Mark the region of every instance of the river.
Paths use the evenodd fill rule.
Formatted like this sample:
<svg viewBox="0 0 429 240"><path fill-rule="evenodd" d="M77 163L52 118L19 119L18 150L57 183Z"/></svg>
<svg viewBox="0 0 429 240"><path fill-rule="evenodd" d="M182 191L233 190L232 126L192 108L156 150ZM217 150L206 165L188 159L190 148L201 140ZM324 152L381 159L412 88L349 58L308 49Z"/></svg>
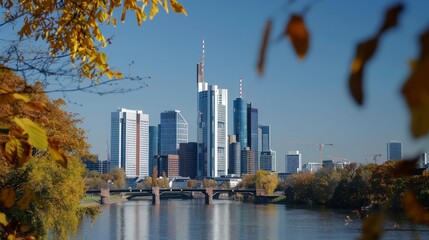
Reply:
<svg viewBox="0 0 429 240"><path fill-rule="evenodd" d="M227 200L214 200L213 205L204 205L204 199L195 199L193 200L161 200L160 205L153 206L150 201L144 200L130 201L102 206L102 213L93 224L87 218L80 224L78 232L72 239L80 240L113 239L217 239L221 240L238 239L327 239L355 239L360 236L362 220L354 217L351 211L338 211L316 208L295 208L272 204L258 205ZM403 221L401 217L390 217L385 224L385 232L382 239L412 239L417 236L417 239L429 239L429 228L417 226L418 231L410 231L413 227ZM399 223L400 229L394 229L394 223ZM351 217L351 221L344 221L347 215Z"/></svg>

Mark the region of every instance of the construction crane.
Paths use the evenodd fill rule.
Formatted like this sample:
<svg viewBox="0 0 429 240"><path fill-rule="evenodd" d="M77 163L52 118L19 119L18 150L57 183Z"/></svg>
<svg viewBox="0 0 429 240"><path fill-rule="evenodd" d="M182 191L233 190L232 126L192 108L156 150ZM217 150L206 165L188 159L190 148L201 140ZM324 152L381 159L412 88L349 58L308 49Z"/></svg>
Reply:
<svg viewBox="0 0 429 240"><path fill-rule="evenodd" d="M321 165L319 166L323 166L323 147L326 146L334 146L334 144L330 143L308 143L292 142L288 142L286 143L301 145L308 145L319 146L319 153L320 163Z"/></svg>
<svg viewBox="0 0 429 240"><path fill-rule="evenodd" d="M377 164L377 157L381 157L381 154L377 153L378 154L369 154L364 156L367 157L371 157L374 159L372 159L375 164Z"/></svg>

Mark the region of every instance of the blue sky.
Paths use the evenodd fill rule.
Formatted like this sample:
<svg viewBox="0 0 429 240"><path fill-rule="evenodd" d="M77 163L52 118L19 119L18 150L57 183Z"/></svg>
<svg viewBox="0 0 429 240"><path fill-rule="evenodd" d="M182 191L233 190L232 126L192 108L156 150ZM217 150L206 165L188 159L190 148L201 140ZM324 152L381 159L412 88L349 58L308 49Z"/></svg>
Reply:
<svg viewBox="0 0 429 240"><path fill-rule="evenodd" d="M138 28L134 17L130 12L124 24L119 23L117 28L110 27L105 29L105 36L114 35L113 44L104 49L110 58L109 63L127 74L131 62L131 74L152 77L146 81L148 86L136 92L100 96L86 93L69 93L66 98L78 104L69 104L67 110L80 113L84 120L83 126L88 132L88 138L93 153L100 154L101 160L106 158L107 143L110 139L110 113L120 107L142 110L150 115L150 125L158 125L160 112L175 109L180 110L189 123L189 141L196 141L196 64L201 61L201 40L205 38L205 81L229 90L229 128L232 133L232 101L239 95L239 77L243 77L244 97L259 109L259 123L272 126L272 147L277 153L277 166L279 171L284 171L284 155L290 150L301 150L304 162L319 161L318 146L293 144L289 142L320 143L334 143L324 148L324 158L342 157L349 161L365 163L366 154L381 153L380 161L386 159L386 143L391 140L402 140L405 154L410 157L419 151L429 151L428 138L413 140L409 132L409 113L399 91L409 72L408 62L418 55L417 35L429 24L429 1L408 1L398 28L382 38L381 44L365 73L365 107L358 108L349 95L347 85L348 72L356 43L374 34L382 22L384 9L393 1L351 1L338 0L316 1L298 1L291 7L287 7L287 1L257 1L239 0L233 1L181 0L188 13L187 17L173 13L166 14L160 11L154 20L145 22ZM309 53L303 61L298 60L289 42L279 38L291 13L298 12L308 3L315 3L305 18L311 36ZM259 77L256 71L257 56L264 24L269 17L274 19L273 33L268 52L264 77ZM51 94L56 98L62 94Z"/></svg>

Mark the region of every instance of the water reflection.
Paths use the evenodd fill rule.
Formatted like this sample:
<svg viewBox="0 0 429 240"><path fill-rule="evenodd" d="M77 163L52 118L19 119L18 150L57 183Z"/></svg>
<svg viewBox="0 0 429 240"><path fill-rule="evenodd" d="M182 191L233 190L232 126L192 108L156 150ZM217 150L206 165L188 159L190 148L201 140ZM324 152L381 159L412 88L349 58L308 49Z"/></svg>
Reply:
<svg viewBox="0 0 429 240"><path fill-rule="evenodd" d="M346 224L344 220L351 211L337 211L318 209L308 209L290 208L283 205L258 205L222 200L217 200L211 205L205 205L203 200L198 199L194 200L162 200L160 205L152 206L150 201L131 201L102 207L102 213L92 226L87 219L81 224L77 235L72 239L220 239L224 240L235 239L356 239L360 234L362 220L353 218ZM416 234L410 231L411 227L401 222L401 231L390 228L386 230L383 239L392 239L409 238ZM420 226L418 236L422 239L429 239L429 228ZM389 220L386 225L391 224L396 220Z"/></svg>

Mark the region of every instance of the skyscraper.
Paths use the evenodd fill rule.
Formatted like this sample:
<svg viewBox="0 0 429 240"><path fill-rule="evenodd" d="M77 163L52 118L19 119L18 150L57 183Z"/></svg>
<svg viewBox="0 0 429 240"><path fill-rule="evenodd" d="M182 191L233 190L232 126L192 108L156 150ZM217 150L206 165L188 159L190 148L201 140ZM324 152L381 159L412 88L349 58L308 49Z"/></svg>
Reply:
<svg viewBox="0 0 429 240"><path fill-rule="evenodd" d="M180 176L194 178L197 176L197 143L195 142L191 142L187 143L180 143L179 152L179 161L180 165L179 168L179 172Z"/></svg>
<svg viewBox="0 0 429 240"><path fill-rule="evenodd" d="M250 174L255 173L255 161L254 157L255 155L253 150L250 149L252 148L247 147L245 148L247 149L241 150L241 174Z"/></svg>
<svg viewBox="0 0 429 240"><path fill-rule="evenodd" d="M198 117L197 124L197 137L198 149L197 172L198 176L218 177L227 174L228 162L228 145L227 141L228 117L228 93L227 89L221 89L216 85L208 85L208 83L204 81L204 40L203 43L203 53L202 62L197 65L197 86L198 94L197 113Z"/></svg>
<svg viewBox="0 0 429 240"><path fill-rule="evenodd" d="M387 143L387 160L399 160L403 159L402 150L402 142L398 141L391 141Z"/></svg>
<svg viewBox="0 0 429 240"><path fill-rule="evenodd" d="M261 151L270 151L271 149L271 137L270 126L266 125L259 125L259 126L261 133Z"/></svg>
<svg viewBox="0 0 429 240"><path fill-rule="evenodd" d="M259 146L260 150L259 161L259 166L261 170L270 171L276 171L276 152L271 149L271 135L270 126L266 125L259 125L259 133L260 131L259 137L260 142Z"/></svg>
<svg viewBox="0 0 429 240"><path fill-rule="evenodd" d="M149 126L149 158L148 156L149 164L149 174L151 177L154 164L154 156L159 155L158 134L158 126Z"/></svg>
<svg viewBox="0 0 429 240"><path fill-rule="evenodd" d="M236 141L236 139L235 135L230 135L229 138L229 165L228 174L240 175L241 173L241 143Z"/></svg>
<svg viewBox="0 0 429 240"><path fill-rule="evenodd" d="M258 122L258 109L252 107L252 103L248 103L247 106L247 131L248 145L255 155L254 158L254 162L255 164L254 169L257 170L260 168L259 165L259 158L258 139L259 141L258 134L259 127Z"/></svg>
<svg viewBox="0 0 429 240"><path fill-rule="evenodd" d="M180 143L188 143L188 124L187 122L178 110L174 111L166 111L160 114L160 120L160 145L159 147L161 155L178 154L179 146Z"/></svg>
<svg viewBox="0 0 429 240"><path fill-rule="evenodd" d="M247 107L248 103L242 96L242 80L240 77L240 97L235 99L233 103L233 114L234 122L233 124L234 134L236 137L236 141L240 143L241 147L241 149L245 149L248 145L248 126Z"/></svg>
<svg viewBox="0 0 429 240"><path fill-rule="evenodd" d="M289 151L289 152L286 156L286 173L297 173L302 171L302 162L301 153L300 155L299 151Z"/></svg>
<svg viewBox="0 0 429 240"><path fill-rule="evenodd" d="M149 115L140 110L129 110L124 108L120 108L115 112L111 112L111 168L120 168L124 169L127 178L144 177L149 175L149 163L148 159L149 137Z"/></svg>

